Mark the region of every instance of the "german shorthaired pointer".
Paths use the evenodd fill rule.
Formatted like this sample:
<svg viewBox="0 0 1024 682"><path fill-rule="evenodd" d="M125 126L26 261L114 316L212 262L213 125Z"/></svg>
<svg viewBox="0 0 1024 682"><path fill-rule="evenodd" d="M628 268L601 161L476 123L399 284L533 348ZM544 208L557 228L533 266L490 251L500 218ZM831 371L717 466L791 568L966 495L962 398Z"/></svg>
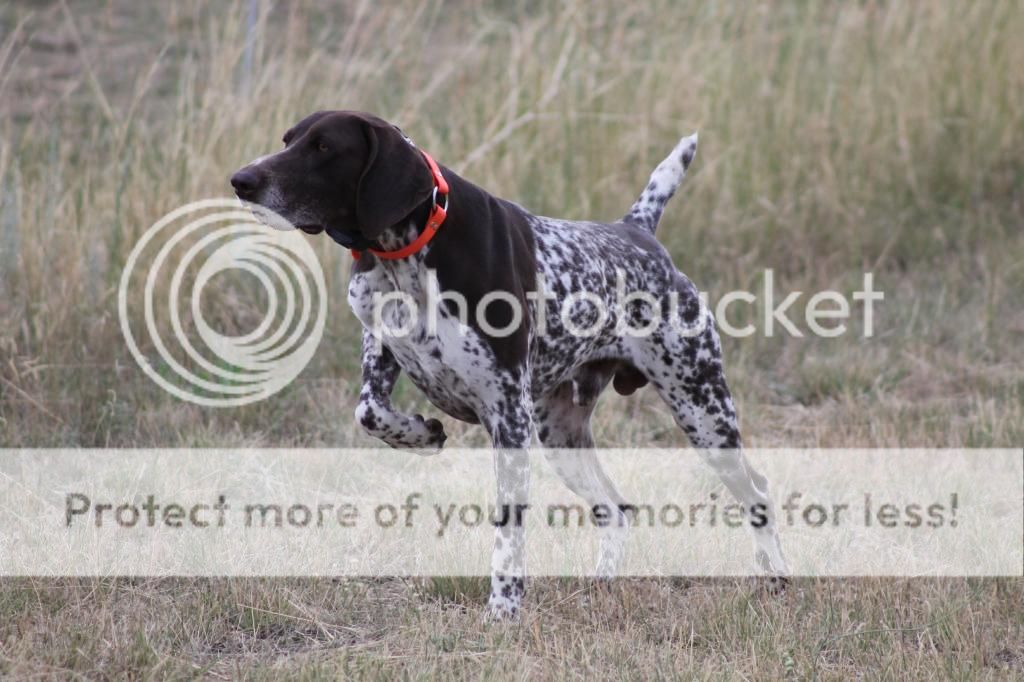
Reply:
<svg viewBox="0 0 1024 682"><path fill-rule="evenodd" d="M720 344L711 314L692 282L677 270L653 234L666 203L679 186L696 153L697 135L682 139L650 177L649 183L624 218L614 223L577 222L534 216L518 205L496 197L434 162L394 126L374 116L350 111L322 111L306 117L285 134L283 151L257 159L230 178L240 199L275 211L308 234L323 232L356 255L347 298L363 326L362 387L355 416L367 431L392 446L436 453L447 438L439 420L401 414L389 400L400 371L405 371L432 403L453 418L485 426L494 445L499 505L524 504L529 484L528 447L535 431L551 462L568 487L588 502L619 514L603 533L597 574L611 576L621 554L630 507L604 473L594 452L590 421L597 397L610 382L624 396L650 383L667 404L681 428L749 514L757 565L774 589L783 586L786 571L765 478L751 468L743 454L737 418L723 372ZM513 521L496 525L488 615L497 619L517 616L524 592L523 527ZM380 307L380 295L399 293L431 315L413 315L395 299ZM622 293L645 292L649 304L621 306Z"/></svg>

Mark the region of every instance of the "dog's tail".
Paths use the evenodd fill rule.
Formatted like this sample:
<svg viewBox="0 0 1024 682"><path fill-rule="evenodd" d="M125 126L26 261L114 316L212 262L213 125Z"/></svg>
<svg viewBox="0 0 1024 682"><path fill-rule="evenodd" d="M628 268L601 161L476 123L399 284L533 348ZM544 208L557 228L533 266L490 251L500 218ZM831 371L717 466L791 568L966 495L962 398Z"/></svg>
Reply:
<svg viewBox="0 0 1024 682"><path fill-rule="evenodd" d="M681 139L669 156L662 161L653 172L646 187L623 219L623 222L634 224L654 233L666 204L681 184L690 165L696 154L698 135L696 133Z"/></svg>

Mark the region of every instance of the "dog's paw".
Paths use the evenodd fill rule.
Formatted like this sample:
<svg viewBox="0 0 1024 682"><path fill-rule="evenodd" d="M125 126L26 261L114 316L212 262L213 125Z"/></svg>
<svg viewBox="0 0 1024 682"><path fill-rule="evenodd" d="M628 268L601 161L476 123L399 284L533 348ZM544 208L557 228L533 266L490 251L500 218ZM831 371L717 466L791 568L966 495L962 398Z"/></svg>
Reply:
<svg viewBox="0 0 1024 682"><path fill-rule="evenodd" d="M443 447L447 439L447 435L441 422L437 419L433 418L425 419L420 415L415 415L414 419L421 425L424 432L420 441L414 448L420 455L431 455L438 454Z"/></svg>
<svg viewBox="0 0 1024 682"><path fill-rule="evenodd" d="M520 617L520 607L518 602L504 597L496 597L492 595L484 611L482 620L486 624L514 623L519 621Z"/></svg>
<svg viewBox="0 0 1024 682"><path fill-rule="evenodd" d="M438 454L446 441L447 435L441 422L433 418L426 419L421 415L417 414L408 419L408 428L400 437L387 442L394 448L409 451L422 456L429 456Z"/></svg>
<svg viewBox="0 0 1024 682"><path fill-rule="evenodd" d="M786 592L790 582L789 577L782 575L772 575L763 578L764 589L770 596L779 596Z"/></svg>
<svg viewBox="0 0 1024 682"><path fill-rule="evenodd" d="M784 593L789 583L788 570L782 557L778 551L775 563L771 561L767 551L762 549L755 553L755 562L763 574L758 580L763 584L766 592L771 595L780 595Z"/></svg>

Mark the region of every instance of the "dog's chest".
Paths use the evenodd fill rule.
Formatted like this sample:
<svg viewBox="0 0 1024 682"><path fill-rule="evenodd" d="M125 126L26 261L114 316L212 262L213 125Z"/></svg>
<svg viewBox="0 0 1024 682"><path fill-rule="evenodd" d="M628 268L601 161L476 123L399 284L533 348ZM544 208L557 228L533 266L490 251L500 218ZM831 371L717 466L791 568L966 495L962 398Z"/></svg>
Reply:
<svg viewBox="0 0 1024 682"><path fill-rule="evenodd" d="M348 301L355 315L374 338L363 343L381 343L391 352L402 369L431 402L452 416L475 422L481 397L487 394L482 377L493 376L493 362L490 351L471 328L462 327L459 320L429 294L430 286L425 271L410 264L387 268L379 266L369 271L353 274L349 284Z"/></svg>

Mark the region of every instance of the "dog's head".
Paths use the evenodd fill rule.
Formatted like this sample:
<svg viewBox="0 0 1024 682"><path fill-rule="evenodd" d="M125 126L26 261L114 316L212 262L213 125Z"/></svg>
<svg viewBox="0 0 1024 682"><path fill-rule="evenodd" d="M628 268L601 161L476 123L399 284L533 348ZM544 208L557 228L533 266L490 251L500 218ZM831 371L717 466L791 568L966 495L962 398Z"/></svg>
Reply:
<svg viewBox="0 0 1024 682"><path fill-rule="evenodd" d="M433 187L432 177L420 154L398 128L372 115L348 111L323 111L309 115L285 133L283 150L255 160L232 175L231 182L239 199L271 209L306 233L315 234L324 231L344 247L362 249L373 244L385 230L398 223L429 198Z"/></svg>

